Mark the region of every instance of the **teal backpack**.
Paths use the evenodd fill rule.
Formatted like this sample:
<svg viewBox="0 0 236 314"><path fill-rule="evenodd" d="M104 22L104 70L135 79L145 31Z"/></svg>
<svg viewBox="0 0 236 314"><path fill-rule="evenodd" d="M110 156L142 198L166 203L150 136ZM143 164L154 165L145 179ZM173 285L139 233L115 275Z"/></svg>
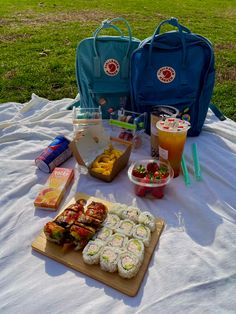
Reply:
<svg viewBox="0 0 236 314"><path fill-rule="evenodd" d="M109 20L103 21L100 27L94 32L94 36L83 40L78 45L76 55L76 75L78 87L80 95L80 101L75 104L83 108L96 108L101 105L102 111L102 117L105 119L110 117L110 112L123 108L127 110L131 110L130 93L130 60L132 52L138 47L140 40L132 37L131 29L128 22L123 17L119 17ZM120 34L117 36L101 36L100 32L107 29L113 29ZM122 30L113 23L123 21L128 31L128 36L124 36Z"/></svg>

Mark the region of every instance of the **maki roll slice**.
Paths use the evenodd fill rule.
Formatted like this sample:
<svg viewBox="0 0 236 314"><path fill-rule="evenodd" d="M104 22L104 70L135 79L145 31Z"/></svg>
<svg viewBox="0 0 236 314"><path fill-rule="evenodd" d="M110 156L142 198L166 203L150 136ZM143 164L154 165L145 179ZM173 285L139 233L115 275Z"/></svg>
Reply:
<svg viewBox="0 0 236 314"><path fill-rule="evenodd" d="M76 203L70 205L65 209L67 209L80 213L78 212L83 212L84 210L84 205Z"/></svg>
<svg viewBox="0 0 236 314"><path fill-rule="evenodd" d="M144 212L143 212L139 215L138 220L139 224L142 224L148 227L151 231L151 232L155 231L156 227L156 223L155 218L150 212L146 211Z"/></svg>
<svg viewBox="0 0 236 314"><path fill-rule="evenodd" d="M118 272L121 277L126 278L130 278L134 277L137 273L140 267L140 263L138 257L130 252L122 252L119 258L118 265Z"/></svg>
<svg viewBox="0 0 236 314"><path fill-rule="evenodd" d="M102 250L101 254L100 255L100 265L101 269L109 272L113 272L117 271L117 267L119 256L119 250L116 249L111 247L112 246L105 246Z"/></svg>
<svg viewBox="0 0 236 314"><path fill-rule="evenodd" d="M92 240L87 243L82 252L83 259L85 263L90 264L99 264L100 259L100 255L101 251L104 246L104 242L97 239L93 241Z"/></svg>
<svg viewBox="0 0 236 314"><path fill-rule="evenodd" d="M106 206L103 204L99 202L95 202L93 201L87 206L86 215L90 216L102 221L102 222L106 219L108 210Z"/></svg>
<svg viewBox="0 0 236 314"><path fill-rule="evenodd" d="M104 226L105 226L113 230L114 231L118 226L120 222L120 218L117 215L113 214L108 214L107 217L104 222Z"/></svg>
<svg viewBox="0 0 236 314"><path fill-rule="evenodd" d="M71 226L69 231L70 237L76 246L75 250L78 250L84 247L88 242L95 234L95 229L92 227L84 225L85 224L76 223Z"/></svg>
<svg viewBox="0 0 236 314"><path fill-rule="evenodd" d="M66 229L59 225L54 222L48 222L44 227L44 232L46 237L49 241L54 242L58 244L59 244L63 243L66 237Z"/></svg>
<svg viewBox="0 0 236 314"><path fill-rule="evenodd" d="M111 246L115 248L120 249L125 247L128 241L127 235L126 237L124 234L118 233L116 233L112 235L108 240L107 245Z"/></svg>
<svg viewBox="0 0 236 314"><path fill-rule="evenodd" d="M99 230L97 234L96 238L102 241L107 242L111 235L112 235L113 231L109 228L105 226Z"/></svg>
<svg viewBox="0 0 236 314"><path fill-rule="evenodd" d="M138 218L141 212L142 211L138 208L133 206L128 206L130 207L126 207L128 208L122 212L121 217L123 219L128 219L134 222L134 223L138 223Z"/></svg>
<svg viewBox="0 0 236 314"><path fill-rule="evenodd" d="M87 215L86 213L80 212L77 217L77 220L75 220L79 223L86 224L86 225L90 225L95 228L99 228L102 222L101 221L101 220L95 218Z"/></svg>
<svg viewBox="0 0 236 314"><path fill-rule="evenodd" d="M114 203L111 207L109 211L109 213L114 214L121 218L122 212L128 208L128 206L124 204L118 203Z"/></svg>
<svg viewBox="0 0 236 314"><path fill-rule="evenodd" d="M116 231L120 233L124 234L129 237L133 236L132 235L133 229L135 225L136 224L132 221L128 219L123 219L125 220L121 220L119 225Z"/></svg>
<svg viewBox="0 0 236 314"><path fill-rule="evenodd" d="M78 213L72 210L68 209L65 209L55 220L55 222L59 225L65 228L69 227L74 223L76 222L78 215Z"/></svg>
<svg viewBox="0 0 236 314"><path fill-rule="evenodd" d="M151 233L150 229L146 226L142 224L137 224L139 225L135 225L135 227L133 229L133 237L142 241L143 242L145 247L148 247L150 243L151 237Z"/></svg>
<svg viewBox="0 0 236 314"><path fill-rule="evenodd" d="M132 253L137 256L140 262L142 262L144 258L145 249L144 246L143 242L141 240L132 238L132 239L129 240L127 244L126 249L128 252Z"/></svg>

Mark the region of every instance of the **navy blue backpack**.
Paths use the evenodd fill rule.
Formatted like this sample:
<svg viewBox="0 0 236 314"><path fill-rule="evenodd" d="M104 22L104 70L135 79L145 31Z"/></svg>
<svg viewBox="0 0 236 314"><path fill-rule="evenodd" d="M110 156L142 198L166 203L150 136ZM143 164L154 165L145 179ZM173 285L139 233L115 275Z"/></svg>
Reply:
<svg viewBox="0 0 236 314"><path fill-rule="evenodd" d="M133 110L139 112L151 112L155 106L167 105L176 107L180 112L179 117L183 119L187 120L191 123L191 127L187 134L190 136L196 136L200 133L206 117L212 94L215 80L214 53L211 43L205 38L199 35L193 33L187 28L179 23L175 17L170 19L162 21L157 28L152 36L142 41L137 49L133 53L131 59L131 93ZM179 29L160 34L160 30L163 24L169 24ZM148 125L146 132L150 134L150 114ZM211 109L217 114L215 109L212 105Z"/></svg>

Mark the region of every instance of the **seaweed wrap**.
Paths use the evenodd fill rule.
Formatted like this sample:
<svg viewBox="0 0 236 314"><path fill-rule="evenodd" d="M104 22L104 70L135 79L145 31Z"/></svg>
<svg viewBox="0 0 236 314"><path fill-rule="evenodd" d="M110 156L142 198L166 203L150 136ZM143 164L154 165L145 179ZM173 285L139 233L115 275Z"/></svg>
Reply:
<svg viewBox="0 0 236 314"><path fill-rule="evenodd" d="M109 272L113 272L117 271L117 267L119 256L119 250L111 247L112 246L105 246L102 250L100 256L100 265L101 269Z"/></svg>
<svg viewBox="0 0 236 314"><path fill-rule="evenodd" d="M113 247L116 248L120 249L125 247L128 241L128 237L123 234L119 233L116 233L114 234L108 239L107 244L108 245Z"/></svg>
<svg viewBox="0 0 236 314"><path fill-rule="evenodd" d="M138 220L139 224L142 224L148 227L151 231L151 232L155 231L156 227L156 223L155 218L150 212L146 211L144 212L143 212L139 215Z"/></svg>
<svg viewBox="0 0 236 314"><path fill-rule="evenodd" d="M132 238L132 239L129 240L126 247L127 251L134 254L138 257L139 261L142 262L144 258L145 250L143 242L141 240Z"/></svg>
<svg viewBox="0 0 236 314"><path fill-rule="evenodd" d="M135 227L133 229L133 237L142 241L143 242L145 247L148 247L150 243L151 237L151 233L150 229L146 226L142 224L137 224L139 225L135 225Z"/></svg>
<svg viewBox="0 0 236 314"><path fill-rule="evenodd" d="M124 234L129 237L131 237L133 232L133 227L134 229L135 224L134 222L128 219L123 219L125 220L121 220L117 229L115 230L118 232Z"/></svg>
<svg viewBox="0 0 236 314"><path fill-rule="evenodd" d="M121 217L123 219L127 219L131 220L135 223L138 223L138 218L141 212L142 211L138 208L133 206L128 206L130 207L126 207L128 208L122 212Z"/></svg>
<svg viewBox="0 0 236 314"><path fill-rule="evenodd" d="M115 214L111 214L109 213L106 218L103 224L104 226L108 227L114 231L118 226L120 222L120 218Z"/></svg>
<svg viewBox="0 0 236 314"><path fill-rule="evenodd" d="M118 265L118 272L121 277L126 278L130 278L134 277L137 273L141 265L139 260L138 257L130 252L122 252L119 258Z"/></svg>
<svg viewBox="0 0 236 314"><path fill-rule="evenodd" d="M104 242L97 239L95 240L91 240L87 243L82 252L83 259L85 263L90 264L99 264L100 260L100 255L101 251L104 246Z"/></svg>
<svg viewBox="0 0 236 314"><path fill-rule="evenodd" d="M49 241L54 242L58 244L61 244L65 240L66 232L65 228L64 228L56 223L54 222L48 222L44 227L44 232L46 237Z"/></svg>

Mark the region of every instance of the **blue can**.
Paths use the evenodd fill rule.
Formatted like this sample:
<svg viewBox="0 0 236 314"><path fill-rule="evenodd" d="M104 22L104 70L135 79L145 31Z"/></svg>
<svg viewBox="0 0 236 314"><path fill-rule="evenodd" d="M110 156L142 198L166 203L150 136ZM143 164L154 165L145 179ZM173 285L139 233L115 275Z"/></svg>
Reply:
<svg viewBox="0 0 236 314"><path fill-rule="evenodd" d="M35 163L38 168L42 171L48 173L49 173L53 171L55 167L59 166L73 155L69 147L70 142L65 136L61 135L55 137L55 138L49 146L43 150L43 152L35 159Z"/></svg>

